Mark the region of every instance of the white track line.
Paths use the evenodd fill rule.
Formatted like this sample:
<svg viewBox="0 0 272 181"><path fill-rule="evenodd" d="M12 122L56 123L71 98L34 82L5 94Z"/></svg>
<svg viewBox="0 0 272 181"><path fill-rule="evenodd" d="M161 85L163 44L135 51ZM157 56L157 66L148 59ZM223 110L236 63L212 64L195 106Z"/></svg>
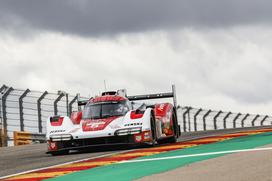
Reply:
<svg viewBox="0 0 272 181"><path fill-rule="evenodd" d="M45 167L40 168L26 171L18 173L5 176L1 177L0 176L0 180L16 176L24 174L28 174L29 173L38 171L52 168L65 165L70 164L76 163L84 161L91 160L99 158L111 156L115 154L118 154L128 152L134 150L138 150L136 149L131 149L133 150L128 150L112 153L101 155L95 157L87 158L79 160L68 162L63 163L51 166Z"/></svg>
<svg viewBox="0 0 272 181"><path fill-rule="evenodd" d="M182 158L195 157L204 156L213 155L224 154L235 153L246 152L261 151L265 151L272 150L272 147L267 147L269 148L261 148L249 149L235 150L223 151L215 152L203 153L197 154L183 155L177 156L165 157L149 159L147 159L131 160L118 162L115 164L130 163L144 162L153 161L163 160L176 159Z"/></svg>

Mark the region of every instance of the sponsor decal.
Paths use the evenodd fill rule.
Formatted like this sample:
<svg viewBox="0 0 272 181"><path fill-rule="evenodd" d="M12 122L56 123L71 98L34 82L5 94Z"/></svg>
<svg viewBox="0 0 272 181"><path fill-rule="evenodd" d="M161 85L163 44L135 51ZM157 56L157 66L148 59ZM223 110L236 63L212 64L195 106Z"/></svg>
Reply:
<svg viewBox="0 0 272 181"><path fill-rule="evenodd" d="M60 133L66 132L66 130L54 130L49 132L51 133L49 134Z"/></svg>
<svg viewBox="0 0 272 181"><path fill-rule="evenodd" d="M83 132L84 131L95 131L104 130L106 127L107 126L113 121L119 117L111 117L106 119L92 120L85 120L82 125Z"/></svg>
<svg viewBox="0 0 272 181"><path fill-rule="evenodd" d="M57 143L56 142L48 141L48 150L52 151L56 151L58 148L57 147Z"/></svg>
<svg viewBox="0 0 272 181"><path fill-rule="evenodd" d="M142 135L136 135L135 138L136 143L137 142L141 142L142 138Z"/></svg>
<svg viewBox="0 0 272 181"><path fill-rule="evenodd" d="M150 130L146 131L141 132L143 133L135 134L134 136L134 140L136 143L143 142L151 141L152 137L152 134Z"/></svg>
<svg viewBox="0 0 272 181"><path fill-rule="evenodd" d="M124 125L125 127L130 126L138 126L144 124L142 123L129 123L131 124L126 124Z"/></svg>
<svg viewBox="0 0 272 181"><path fill-rule="evenodd" d="M102 121L97 121L99 122L89 122L85 125L93 129L98 128L104 125L106 122Z"/></svg>
<svg viewBox="0 0 272 181"><path fill-rule="evenodd" d="M56 143L55 142L51 142L50 145L50 146L52 150L56 148Z"/></svg>

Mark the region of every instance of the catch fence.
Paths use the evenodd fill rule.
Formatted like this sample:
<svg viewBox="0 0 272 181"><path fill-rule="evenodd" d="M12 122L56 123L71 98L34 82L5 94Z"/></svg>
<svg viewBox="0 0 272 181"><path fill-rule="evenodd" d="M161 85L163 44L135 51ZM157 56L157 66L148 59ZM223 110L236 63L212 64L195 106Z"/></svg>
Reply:
<svg viewBox="0 0 272 181"><path fill-rule="evenodd" d="M230 112L219 110L220 111L207 109L188 107L180 108L178 112L180 120L181 128L183 132L201 131L214 130L222 129L239 128L247 127L264 126L272 125L272 117L268 115L253 114L245 113L238 113Z"/></svg>
<svg viewBox="0 0 272 181"><path fill-rule="evenodd" d="M17 131L42 134L45 134L46 130L46 121L49 116L56 115L70 115L70 113L79 109L77 102L80 99L88 99L85 97L80 97L80 95L71 95L63 91L59 91L55 93L37 91L33 91L28 89L16 89L3 85L0 89L0 146L13 146L13 132ZM200 108L195 108L187 106L183 107L178 106L177 112L179 123L181 126L181 131L185 132L202 131L235 128L238 128L260 126L272 125L272 117L268 115L260 115L237 113L222 111L209 110Z"/></svg>
<svg viewBox="0 0 272 181"><path fill-rule="evenodd" d="M13 145L13 131L24 131L34 133L46 133L46 120L49 116L56 115L69 115L73 111L78 111L77 100L79 99L79 95L70 95L63 91L59 91L56 93L52 93L45 91L44 92L38 91L34 91L27 89L16 89L3 85L0 89L0 114L1 144L2 146Z"/></svg>

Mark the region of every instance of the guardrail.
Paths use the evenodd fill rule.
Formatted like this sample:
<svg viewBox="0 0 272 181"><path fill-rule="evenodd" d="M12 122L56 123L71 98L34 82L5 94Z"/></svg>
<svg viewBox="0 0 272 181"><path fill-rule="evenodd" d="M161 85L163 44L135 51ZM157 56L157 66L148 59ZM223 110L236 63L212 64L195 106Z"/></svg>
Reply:
<svg viewBox="0 0 272 181"><path fill-rule="evenodd" d="M46 143L45 134L35 133L26 132L22 132L14 131L13 134L14 134L13 138L14 144L14 146L25 145L33 143L45 143L45 141Z"/></svg>

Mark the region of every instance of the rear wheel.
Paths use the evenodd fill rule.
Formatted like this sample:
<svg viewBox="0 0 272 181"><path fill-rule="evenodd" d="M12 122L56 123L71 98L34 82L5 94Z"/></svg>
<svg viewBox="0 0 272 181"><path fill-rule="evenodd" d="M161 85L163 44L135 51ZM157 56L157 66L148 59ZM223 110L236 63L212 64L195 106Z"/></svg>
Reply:
<svg viewBox="0 0 272 181"><path fill-rule="evenodd" d="M170 143L176 143L177 141L177 137L176 136L172 136L174 137L169 138L167 142Z"/></svg>
<svg viewBox="0 0 272 181"><path fill-rule="evenodd" d="M179 136L179 131L180 133L179 127L178 125L175 111L173 109L172 119L173 123L172 125L172 129L174 133L174 135L166 140L165 142L170 143L176 143Z"/></svg>
<svg viewBox="0 0 272 181"><path fill-rule="evenodd" d="M180 135L180 127L179 127L177 118L176 111L177 110L173 109L172 119L173 121L173 125L174 135L172 139L171 141L170 139L171 143L173 143L177 142L177 140Z"/></svg>
<svg viewBox="0 0 272 181"><path fill-rule="evenodd" d="M155 117L153 113L151 113L150 120L151 130L152 136L152 140L151 145L153 146L157 144L157 136L156 132L157 134L156 129L156 122Z"/></svg>

